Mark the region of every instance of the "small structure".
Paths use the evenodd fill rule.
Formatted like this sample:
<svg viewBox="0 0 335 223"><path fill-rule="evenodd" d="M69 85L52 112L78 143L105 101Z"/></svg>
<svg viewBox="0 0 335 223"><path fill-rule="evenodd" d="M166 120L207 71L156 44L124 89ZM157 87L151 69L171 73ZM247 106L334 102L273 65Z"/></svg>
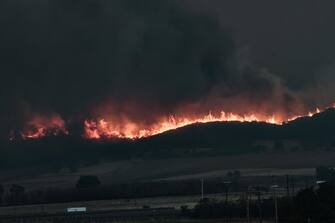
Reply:
<svg viewBox="0 0 335 223"><path fill-rule="evenodd" d="M83 213L87 212L87 208L85 207L70 207L72 208L67 208L66 211L68 213Z"/></svg>

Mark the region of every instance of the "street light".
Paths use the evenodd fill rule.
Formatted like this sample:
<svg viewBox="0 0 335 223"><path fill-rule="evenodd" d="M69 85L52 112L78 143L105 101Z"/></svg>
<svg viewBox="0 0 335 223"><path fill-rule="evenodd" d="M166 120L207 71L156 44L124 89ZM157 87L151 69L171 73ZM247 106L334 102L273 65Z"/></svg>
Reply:
<svg viewBox="0 0 335 223"><path fill-rule="evenodd" d="M316 189L320 189L321 185L328 183L328 181L320 180L318 181L316 181Z"/></svg>
<svg viewBox="0 0 335 223"><path fill-rule="evenodd" d="M323 184L328 182L326 181L316 181L317 186L318 185Z"/></svg>

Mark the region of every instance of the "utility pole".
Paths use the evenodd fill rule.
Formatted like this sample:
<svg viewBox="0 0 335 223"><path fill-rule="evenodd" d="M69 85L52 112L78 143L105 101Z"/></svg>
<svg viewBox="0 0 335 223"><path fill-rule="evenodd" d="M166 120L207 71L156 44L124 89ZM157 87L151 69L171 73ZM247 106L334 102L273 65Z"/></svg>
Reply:
<svg viewBox="0 0 335 223"><path fill-rule="evenodd" d="M201 178L201 200L205 199L204 198L204 180L205 179Z"/></svg>
<svg viewBox="0 0 335 223"><path fill-rule="evenodd" d="M274 219L275 217L275 223L278 223L278 208L277 193L277 188L280 186L276 185L274 185L271 187L273 190L274 203L275 209L275 214Z"/></svg>
<svg viewBox="0 0 335 223"><path fill-rule="evenodd" d="M225 190L225 200L226 206L228 203L229 189L229 187L231 183L230 181L226 181L224 182Z"/></svg>
<svg viewBox="0 0 335 223"><path fill-rule="evenodd" d="M262 205L261 194L260 187L258 187L257 195L258 199L258 203L259 215L259 222L262 223L263 219L262 210Z"/></svg>
<svg viewBox="0 0 335 223"><path fill-rule="evenodd" d="M290 197L290 187L289 182L290 184L289 179L289 175L286 175L286 185L287 189L286 187L287 191L287 196Z"/></svg>
<svg viewBox="0 0 335 223"><path fill-rule="evenodd" d="M228 185L226 185L226 189L225 193L226 191L225 196L225 203L228 204Z"/></svg>
<svg viewBox="0 0 335 223"><path fill-rule="evenodd" d="M292 189L292 193L294 197L295 194L295 182L293 177L291 177Z"/></svg>
<svg viewBox="0 0 335 223"><path fill-rule="evenodd" d="M247 210L246 209L247 213L247 222L250 223L250 208L249 193L249 188L247 192L246 191L246 195L247 199L246 197L247 201L246 199L247 203L247 208L246 206Z"/></svg>
<svg viewBox="0 0 335 223"><path fill-rule="evenodd" d="M230 207L228 203L229 197L229 189L231 182L232 181L225 181L223 182L225 189L225 211L226 221L228 222L231 216L230 211Z"/></svg>
<svg viewBox="0 0 335 223"><path fill-rule="evenodd" d="M275 195L275 223L278 223L278 204L277 199L276 188L274 193Z"/></svg>

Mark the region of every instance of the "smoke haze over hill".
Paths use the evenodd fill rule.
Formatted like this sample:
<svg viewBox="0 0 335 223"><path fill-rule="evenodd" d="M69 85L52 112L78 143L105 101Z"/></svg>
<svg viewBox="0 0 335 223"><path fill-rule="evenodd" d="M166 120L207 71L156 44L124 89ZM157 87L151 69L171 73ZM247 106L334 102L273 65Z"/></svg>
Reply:
<svg viewBox="0 0 335 223"><path fill-rule="evenodd" d="M174 1L148 0L143 4L134 0L94 1L90 0L78 1L55 0L39 1L19 1L5 0L0 3L0 26L3 32L0 38L1 105L0 112L0 119L2 123L1 136L7 140L10 130L20 131L36 120L54 123L57 128L64 122L67 129L82 135L84 119L105 119L122 129L129 125L136 125L136 131L152 127L163 118L172 115L179 117L196 117L210 113L218 114L222 111L242 115L258 115L262 121L275 115L281 122L295 116L304 115L319 106L323 107L331 103L332 91L326 96L317 93L323 85L319 83L316 87L304 84L298 87L292 87L285 75L274 73L259 64L250 62L241 51L240 41L236 41L235 33L221 23L224 16L219 18L209 13L195 13L196 2L184 5ZM329 83L329 75L323 75L321 83ZM57 122L51 117L57 117ZM307 75L303 79L310 79Z"/></svg>

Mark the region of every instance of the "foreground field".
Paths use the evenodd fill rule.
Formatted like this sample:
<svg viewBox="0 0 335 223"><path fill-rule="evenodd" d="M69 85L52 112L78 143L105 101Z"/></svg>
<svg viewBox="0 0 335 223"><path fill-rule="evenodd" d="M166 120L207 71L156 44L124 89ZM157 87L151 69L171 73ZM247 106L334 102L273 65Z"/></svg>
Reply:
<svg viewBox="0 0 335 223"><path fill-rule="evenodd" d="M86 207L88 211L104 211L115 210L136 209L140 209L144 207L160 208L165 207L173 207L177 209L185 205L190 207L194 207L201 198L200 194L193 196L182 196L160 197L153 198L131 199L119 199L115 200L95 201L82 202L64 203L55 204L35 205L18 206L8 207L0 207L0 214L12 215L23 214L37 214L42 212L53 213L64 213L67 207ZM212 198L221 199L225 198L223 194L213 194L206 196Z"/></svg>
<svg viewBox="0 0 335 223"><path fill-rule="evenodd" d="M81 175L97 175L103 184L109 184L125 182L151 181L154 180L173 180L206 177L218 177L223 176L230 170L234 170L239 169L243 176L272 176L289 174L292 175L313 175L315 167L322 165L329 166L335 166L335 152L297 152L295 153L262 154L233 156L210 157L188 158L172 159L150 160L128 160L109 163L103 163L98 165L80 168L74 173L65 169L56 173L48 173L37 170L22 169L11 171L0 171L0 183L5 185L18 184L22 185L27 189L44 189L50 187L55 187L59 188L66 187L73 187L78 179Z"/></svg>
<svg viewBox="0 0 335 223"><path fill-rule="evenodd" d="M179 211L182 206L187 206L188 208L192 208L201 200L201 195L200 195L157 197L150 198L132 199L122 199L108 200L92 201L82 202L62 203L52 204L30 205L20 206L0 207L0 215L11 215L38 214L45 213L54 214L65 213L67 208L74 207L86 207L88 212L92 212L126 210L130 210L148 208L174 208ZM229 193L229 200L236 200L245 198L245 193ZM225 193L221 193L219 194L210 194L204 195L208 198L220 200L225 200ZM273 194L269 192L270 193L262 193L261 198L264 199L269 198L273 196ZM249 199L256 201L258 197L253 196ZM280 196L285 195L285 192L277 194Z"/></svg>

